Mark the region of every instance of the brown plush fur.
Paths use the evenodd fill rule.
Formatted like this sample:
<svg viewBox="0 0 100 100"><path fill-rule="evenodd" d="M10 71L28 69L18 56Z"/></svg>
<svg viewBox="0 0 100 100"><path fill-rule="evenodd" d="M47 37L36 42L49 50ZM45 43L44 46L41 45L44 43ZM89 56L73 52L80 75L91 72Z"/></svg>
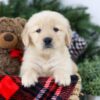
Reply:
<svg viewBox="0 0 100 100"><path fill-rule="evenodd" d="M0 20L0 69L2 70L1 73L3 70L3 74L5 72L7 74L12 74L10 75L14 74L14 75L18 74L19 70L19 67L21 63L18 58L14 58L12 59L10 55L11 48L12 49L16 49L23 50L23 45L21 39L21 33L26 22L26 20L22 18L15 18L1 17Z"/></svg>

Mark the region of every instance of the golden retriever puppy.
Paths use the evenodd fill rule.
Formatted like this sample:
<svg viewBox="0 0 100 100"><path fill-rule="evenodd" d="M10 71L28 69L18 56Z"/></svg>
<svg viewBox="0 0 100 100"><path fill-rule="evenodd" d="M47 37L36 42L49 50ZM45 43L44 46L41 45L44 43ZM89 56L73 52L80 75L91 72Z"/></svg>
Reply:
<svg viewBox="0 0 100 100"><path fill-rule="evenodd" d="M57 12L51 11L43 11L33 15L29 20L26 25L24 31L23 29L22 38L23 42L25 46L25 51L23 59L23 64L22 62L21 70L20 74L22 79L22 84L26 87L30 87L31 85L35 85L35 84L40 76L44 77L51 76L55 79L55 83L56 82L60 85L66 86L70 84L71 80L70 76L73 74L72 62L67 46L66 48L66 44L69 45L71 41L71 29L69 23L69 21L62 15Z"/></svg>

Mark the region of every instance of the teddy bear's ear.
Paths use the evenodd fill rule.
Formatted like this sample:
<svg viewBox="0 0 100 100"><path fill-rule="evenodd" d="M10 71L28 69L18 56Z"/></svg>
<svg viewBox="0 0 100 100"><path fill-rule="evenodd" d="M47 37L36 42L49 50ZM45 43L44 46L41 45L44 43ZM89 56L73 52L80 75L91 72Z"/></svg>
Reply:
<svg viewBox="0 0 100 100"><path fill-rule="evenodd" d="M2 26L4 26L6 22L7 18L5 17L1 17L0 20L0 32L2 30Z"/></svg>
<svg viewBox="0 0 100 100"><path fill-rule="evenodd" d="M19 24L20 22L20 24L24 29L24 27L26 23L26 19L20 17L16 17L15 19Z"/></svg>
<svg viewBox="0 0 100 100"><path fill-rule="evenodd" d="M2 21L8 20L8 18L6 17L1 17L0 19L0 23Z"/></svg>
<svg viewBox="0 0 100 100"><path fill-rule="evenodd" d="M9 22L10 18L6 17L1 17L0 20L0 25L2 26L3 25L7 25Z"/></svg>

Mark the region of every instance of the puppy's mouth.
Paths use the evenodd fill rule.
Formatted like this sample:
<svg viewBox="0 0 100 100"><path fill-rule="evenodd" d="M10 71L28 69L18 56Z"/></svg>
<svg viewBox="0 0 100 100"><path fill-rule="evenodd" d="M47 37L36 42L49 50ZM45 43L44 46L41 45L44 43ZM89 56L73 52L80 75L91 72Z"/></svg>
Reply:
<svg viewBox="0 0 100 100"><path fill-rule="evenodd" d="M53 49L53 45L51 44L49 45L44 45L43 48L46 49Z"/></svg>

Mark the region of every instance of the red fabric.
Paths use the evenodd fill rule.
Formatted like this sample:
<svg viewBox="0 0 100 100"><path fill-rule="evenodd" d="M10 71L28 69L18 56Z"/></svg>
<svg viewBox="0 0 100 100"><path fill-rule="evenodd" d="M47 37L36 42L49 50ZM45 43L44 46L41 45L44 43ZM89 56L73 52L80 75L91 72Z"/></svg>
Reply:
<svg viewBox="0 0 100 100"><path fill-rule="evenodd" d="M5 76L0 82L0 94L6 98L6 100L8 100L19 88L19 87L9 76Z"/></svg>
<svg viewBox="0 0 100 100"><path fill-rule="evenodd" d="M22 51L21 50L13 49L10 51L10 54L11 58L18 58L21 62L22 60Z"/></svg>
<svg viewBox="0 0 100 100"><path fill-rule="evenodd" d="M0 100L9 100L7 99L12 100L32 100L36 99L37 100L68 100L68 99L70 96L78 80L78 77L74 75L72 76L71 77L71 82L70 86L64 87L61 86L61 87L57 85L54 81L55 80L49 77L45 77L45 78L43 77L39 78L39 82L36 85L29 88L27 88L23 87L21 83L21 79L19 77L15 76L10 76L0 75Z"/></svg>

